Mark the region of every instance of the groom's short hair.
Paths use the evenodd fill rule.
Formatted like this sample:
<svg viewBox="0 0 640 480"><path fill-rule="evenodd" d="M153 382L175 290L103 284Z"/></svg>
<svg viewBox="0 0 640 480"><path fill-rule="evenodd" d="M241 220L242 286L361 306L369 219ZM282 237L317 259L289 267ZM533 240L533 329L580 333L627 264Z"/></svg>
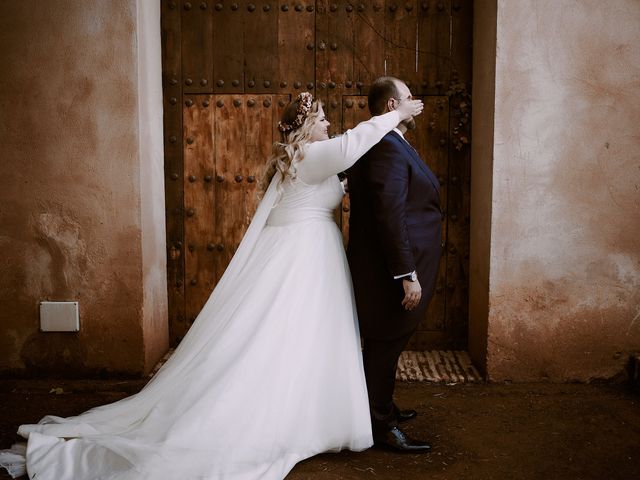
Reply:
<svg viewBox="0 0 640 480"><path fill-rule="evenodd" d="M386 104L390 97L397 98L399 94L397 83L395 83L401 81L394 77L388 76L384 76L376 79L372 84L369 91L368 100L368 105L370 113L375 116L385 113Z"/></svg>

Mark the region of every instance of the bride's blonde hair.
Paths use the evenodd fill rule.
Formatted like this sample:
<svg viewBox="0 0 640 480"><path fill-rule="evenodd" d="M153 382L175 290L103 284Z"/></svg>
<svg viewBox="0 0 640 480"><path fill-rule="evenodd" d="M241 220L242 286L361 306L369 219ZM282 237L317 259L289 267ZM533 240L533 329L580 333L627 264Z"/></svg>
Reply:
<svg viewBox="0 0 640 480"><path fill-rule="evenodd" d="M303 160L304 155L303 148L309 141L314 124L319 115L320 102L316 100L312 104L304 120L300 126L281 133L281 141L274 143L271 156L260 184L260 191L264 194L275 174L281 175L283 181L287 175L294 179L296 175L296 164ZM296 124L296 118L300 115L299 110L304 99L299 96L296 100L292 101L285 109L283 113L280 125L289 127Z"/></svg>

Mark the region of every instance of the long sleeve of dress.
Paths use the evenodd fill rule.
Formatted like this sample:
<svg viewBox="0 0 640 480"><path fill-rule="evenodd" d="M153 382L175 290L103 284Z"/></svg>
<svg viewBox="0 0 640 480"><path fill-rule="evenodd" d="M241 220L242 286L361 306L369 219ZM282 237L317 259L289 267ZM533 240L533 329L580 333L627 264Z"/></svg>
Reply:
<svg viewBox="0 0 640 480"><path fill-rule="evenodd" d="M313 142L307 148L303 159L296 167L301 180L308 184L317 184L329 177L349 168L372 147L381 140L383 136L397 126L400 121L399 115L395 110L380 116L376 116L367 121L362 122L342 135L328 140Z"/></svg>

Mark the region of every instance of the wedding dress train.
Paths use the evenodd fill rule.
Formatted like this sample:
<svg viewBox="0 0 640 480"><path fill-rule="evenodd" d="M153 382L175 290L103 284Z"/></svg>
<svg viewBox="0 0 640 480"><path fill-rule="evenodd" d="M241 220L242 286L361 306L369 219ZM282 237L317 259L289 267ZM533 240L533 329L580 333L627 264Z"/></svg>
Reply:
<svg viewBox="0 0 640 480"><path fill-rule="evenodd" d="M203 309L171 358L138 394L69 418L46 416L37 424L20 426L18 433L28 439L25 466L31 480L184 480L207 479L244 480L282 480L298 461L322 452L349 449L358 451L371 447L372 441L367 395L351 281L340 234L332 215L344 192L335 174L349 167L400 121L396 111L363 123L338 138L310 144L294 178L273 179L236 254ZM18 448L0 453L0 466L25 462L25 452Z"/></svg>

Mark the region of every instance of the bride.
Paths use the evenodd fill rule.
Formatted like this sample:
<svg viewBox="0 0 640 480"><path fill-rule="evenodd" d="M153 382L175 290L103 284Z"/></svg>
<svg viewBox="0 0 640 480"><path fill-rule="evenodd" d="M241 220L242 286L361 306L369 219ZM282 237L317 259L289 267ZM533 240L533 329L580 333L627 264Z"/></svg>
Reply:
<svg viewBox="0 0 640 480"><path fill-rule="evenodd" d="M279 126L284 141L275 145L267 176L268 188L237 252L192 327L171 358L139 393L117 402L101 406L74 417L45 416L38 424L20 426L17 433L29 441L0 453L0 463L15 477L25 473L38 480L191 480L200 479L251 480L282 480L297 462L322 452L346 449L360 451L372 446L370 417L350 275L338 229L331 214L344 194L336 174L352 166L364 153L401 122L422 112L421 100L401 101L397 110L369 119L338 138L328 139L328 123L320 103L304 91L285 110Z"/></svg>

